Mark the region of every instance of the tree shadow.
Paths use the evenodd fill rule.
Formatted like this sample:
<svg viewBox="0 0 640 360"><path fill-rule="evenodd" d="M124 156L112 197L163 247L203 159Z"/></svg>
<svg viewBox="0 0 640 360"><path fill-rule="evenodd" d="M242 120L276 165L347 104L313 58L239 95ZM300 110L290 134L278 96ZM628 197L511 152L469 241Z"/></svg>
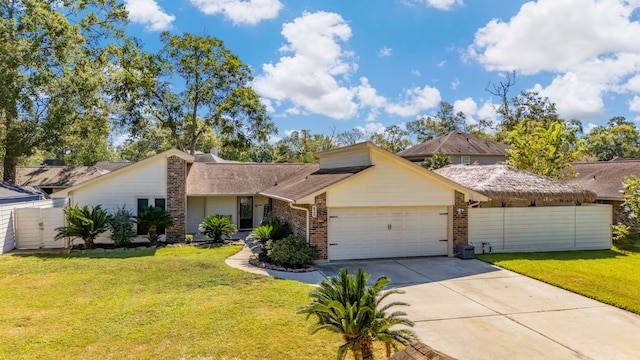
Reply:
<svg viewBox="0 0 640 360"><path fill-rule="evenodd" d="M67 253L15 253L11 255L13 256L29 258L38 258L44 260L66 259L73 258L106 259L121 259L143 257L150 257L155 256L156 250L155 248L141 249L133 249L119 250L123 248L111 250L98 249L80 250Z"/></svg>
<svg viewBox="0 0 640 360"><path fill-rule="evenodd" d="M609 259L628 256L625 252L630 252L638 252L637 247L634 251L630 251L623 248L624 252L619 250L614 249L608 250L591 250L569 251L541 252L529 253L509 253L487 254L478 254L477 257L481 260L489 262L516 260L586 260Z"/></svg>

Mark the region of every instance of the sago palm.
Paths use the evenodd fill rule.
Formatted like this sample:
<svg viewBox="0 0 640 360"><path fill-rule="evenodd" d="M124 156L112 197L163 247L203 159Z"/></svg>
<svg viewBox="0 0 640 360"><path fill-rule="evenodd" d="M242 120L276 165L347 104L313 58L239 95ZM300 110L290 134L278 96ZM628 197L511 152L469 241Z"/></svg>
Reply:
<svg viewBox="0 0 640 360"><path fill-rule="evenodd" d="M93 207L86 205L81 208L76 204L74 207L68 207L64 209L65 218L68 225L62 227L56 228L57 234L54 238L57 240L68 237L73 238L81 238L84 242L85 249L93 247L95 239L102 233L106 231L108 227L109 217L108 213L102 209L100 205Z"/></svg>
<svg viewBox="0 0 640 360"><path fill-rule="evenodd" d="M320 330L326 330L342 334L345 343L338 348L337 359L345 359L347 352L351 351L356 359L373 359L373 341L383 341L387 347L387 353L390 354L391 347L397 349L398 343L407 344L415 339L415 334L406 327L413 326L413 322L406 318L404 312L396 311L389 314L386 311L395 306L409 306L402 302L389 302L386 306L382 304L387 297L401 292L397 290L382 291L383 287L391 282L387 277L381 277L372 285L366 285L369 275L360 267L356 272L355 277L349 274L348 269L342 268L338 276L323 280L318 288L308 295L313 299L310 303L298 310L298 314L307 314L307 319L314 314L317 318L317 323L311 326L310 333L314 334Z"/></svg>
<svg viewBox="0 0 640 360"><path fill-rule="evenodd" d="M210 215L205 217L203 221L199 226L199 231L206 236L210 238L215 242L222 242L222 237L225 236L229 237L231 235L237 233L237 227L231 223L231 219L229 216L219 215Z"/></svg>

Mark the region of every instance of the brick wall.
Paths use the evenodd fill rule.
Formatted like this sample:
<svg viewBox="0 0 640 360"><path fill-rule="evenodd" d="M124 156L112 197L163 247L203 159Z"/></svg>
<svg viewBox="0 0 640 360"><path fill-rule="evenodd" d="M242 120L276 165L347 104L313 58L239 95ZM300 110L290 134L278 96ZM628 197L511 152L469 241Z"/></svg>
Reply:
<svg viewBox="0 0 640 360"><path fill-rule="evenodd" d="M168 243L180 242L184 241L186 230L186 186L187 164L185 160L176 156L170 156L167 160L167 200L166 202L167 210L171 215L173 219L174 225L166 231L166 238Z"/></svg>
<svg viewBox="0 0 640 360"><path fill-rule="evenodd" d="M455 190L455 200L453 210L453 241L454 253L456 248L457 244L468 244L468 203L464 201L464 194L463 194ZM462 209L462 211L458 211L458 209Z"/></svg>
<svg viewBox="0 0 640 360"><path fill-rule="evenodd" d="M319 259L323 260L327 260L328 248L327 234L328 216L326 202L326 193L316 196L315 201L316 210L317 214L315 218L311 216L312 212L312 205L296 205L296 207L301 207L309 210L309 243L317 248L319 253ZM275 199L273 199L272 207L272 211L275 216L289 223L294 234L306 237L306 212L302 210L292 209L287 202Z"/></svg>

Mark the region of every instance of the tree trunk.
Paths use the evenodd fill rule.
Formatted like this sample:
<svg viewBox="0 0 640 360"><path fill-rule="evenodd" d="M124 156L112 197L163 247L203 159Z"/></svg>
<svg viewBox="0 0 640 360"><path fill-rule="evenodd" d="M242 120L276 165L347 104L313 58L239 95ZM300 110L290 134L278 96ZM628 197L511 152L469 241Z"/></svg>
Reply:
<svg viewBox="0 0 640 360"><path fill-rule="evenodd" d="M375 356L374 352L373 351L373 342L371 338L367 338L369 339L364 339L362 343L361 342L362 355L362 359L365 360L374 360Z"/></svg>

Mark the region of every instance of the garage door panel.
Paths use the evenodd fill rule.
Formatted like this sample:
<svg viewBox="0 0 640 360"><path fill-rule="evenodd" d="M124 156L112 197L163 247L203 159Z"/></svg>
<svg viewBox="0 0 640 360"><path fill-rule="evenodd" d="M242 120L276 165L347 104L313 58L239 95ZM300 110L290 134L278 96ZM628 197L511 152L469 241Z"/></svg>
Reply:
<svg viewBox="0 0 640 360"><path fill-rule="evenodd" d="M329 260L394 257L417 256L446 255L447 249L447 243L439 240L447 240L447 224L446 207L373 207L369 208L329 208L329 244Z"/></svg>

